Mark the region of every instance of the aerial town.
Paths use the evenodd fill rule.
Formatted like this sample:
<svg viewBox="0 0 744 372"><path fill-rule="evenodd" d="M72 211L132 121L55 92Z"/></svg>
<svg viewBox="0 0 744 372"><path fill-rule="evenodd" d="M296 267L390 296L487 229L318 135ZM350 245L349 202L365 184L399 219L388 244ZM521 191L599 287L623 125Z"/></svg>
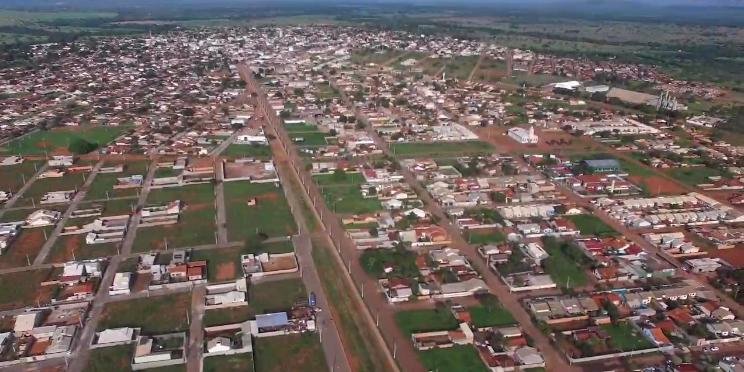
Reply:
<svg viewBox="0 0 744 372"><path fill-rule="evenodd" d="M729 119L700 103L731 99L731 92L714 84L679 80L653 66L551 55L474 40L354 27L317 25L207 28L32 45L33 66L0 68L0 369L59 371L593 371L744 371L744 220L744 141L720 129Z"/></svg>

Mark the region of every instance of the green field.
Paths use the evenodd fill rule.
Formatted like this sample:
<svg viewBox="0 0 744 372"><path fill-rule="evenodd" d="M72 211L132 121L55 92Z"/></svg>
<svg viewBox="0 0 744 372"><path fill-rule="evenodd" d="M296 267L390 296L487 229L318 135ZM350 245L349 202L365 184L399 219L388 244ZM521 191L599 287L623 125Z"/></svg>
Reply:
<svg viewBox="0 0 744 372"><path fill-rule="evenodd" d="M602 237L617 236L618 234L614 229L595 216L587 214L580 214L578 215L572 215L566 216L569 220L575 224L582 236L598 236Z"/></svg>
<svg viewBox="0 0 744 372"><path fill-rule="evenodd" d="M345 281L331 275L321 275L320 278L326 295L338 322L340 331L351 356L358 361L359 370L363 372L384 371L385 367L383 351L377 346L369 335L366 323L360 313L365 310L358 306L351 297L350 292L357 289L347 285ZM313 260L319 272L323 273L336 272L338 267L332 256L332 248L326 241L319 238L313 238L314 249L312 250Z"/></svg>
<svg viewBox="0 0 744 372"><path fill-rule="evenodd" d="M180 215L178 223L170 225L137 228L134 246L134 251L139 252L162 250L166 248L166 240L168 249L215 243L215 224L214 189L211 184L198 184L179 187L175 187L152 190L148 196L148 204L164 203L179 199L185 206Z"/></svg>
<svg viewBox="0 0 744 372"><path fill-rule="evenodd" d="M575 247L569 245L546 243L544 248L549 255L547 259L543 260L542 264L545 270L559 287L572 288L580 287L587 284L588 278L583 267L577 259L584 259L584 257L575 257L583 254ZM574 255L568 254L574 251Z"/></svg>
<svg viewBox="0 0 744 372"><path fill-rule="evenodd" d="M238 323L246 321L255 317L255 314L250 306L233 306L233 307L210 309L206 311L203 320L204 327L209 327L221 325Z"/></svg>
<svg viewBox="0 0 744 372"><path fill-rule="evenodd" d="M609 336L609 342L617 349L621 351L629 351L653 348L654 346L649 340L637 331L635 331L631 325L627 323L619 323L614 325L602 325L601 327Z"/></svg>
<svg viewBox="0 0 744 372"><path fill-rule="evenodd" d="M498 231L494 231L485 233L481 233L476 231L469 231L464 235L468 243L477 245L499 243L503 242L507 239L504 234Z"/></svg>
<svg viewBox="0 0 744 372"><path fill-rule="evenodd" d="M480 306L469 307L468 310L470 313L473 325L480 328L485 327L509 326L517 323L509 311L500 306L494 306L478 305Z"/></svg>
<svg viewBox="0 0 744 372"><path fill-rule="evenodd" d="M142 334L159 334L187 330L189 325L187 320L191 310L191 292L177 294L113 302L106 304L96 331L112 328L125 327L142 327Z"/></svg>
<svg viewBox="0 0 744 372"><path fill-rule="evenodd" d="M215 356L204 358L202 372L253 372L253 353L243 353L241 354L219 356Z"/></svg>
<svg viewBox="0 0 744 372"><path fill-rule="evenodd" d="M455 56L447 62L446 66L444 70L448 79L453 78L461 80L466 80L475 66L480 56Z"/></svg>
<svg viewBox="0 0 744 372"><path fill-rule="evenodd" d="M251 183L247 181L236 181L224 183L224 195L226 207L228 236L231 241L240 241L248 239L262 233L270 237L288 236L297 233L297 227L282 189L273 183ZM257 204L250 206L248 202L255 198Z"/></svg>
<svg viewBox="0 0 744 372"><path fill-rule="evenodd" d="M256 339L254 346L255 367L257 372L275 372L306 371L321 372L328 371L323 350L318 337L314 334L295 334L293 335L270 337Z"/></svg>
<svg viewBox="0 0 744 372"><path fill-rule="evenodd" d="M86 234L76 234L74 235L59 236L55 242L46 261L52 263L61 263L74 260L78 260L112 256L117 254L117 246L121 243L86 244L85 239Z"/></svg>
<svg viewBox="0 0 744 372"><path fill-rule="evenodd" d="M31 178L43 164L43 161L31 161L27 160L22 163L17 165L0 167L0 189L4 191L9 191L14 193L20 189L24 185L24 181L30 180Z"/></svg>
<svg viewBox="0 0 744 372"><path fill-rule="evenodd" d="M676 168L668 171L669 175L683 183L693 187L699 184L711 183L712 181L707 177L714 177L721 176L722 172L714 168L704 167L690 167L688 168Z"/></svg>
<svg viewBox="0 0 744 372"><path fill-rule="evenodd" d="M134 188L114 190L113 186L117 183L117 179L133 175L140 175L145 177L147 173L148 162L131 162L126 164L124 171L119 173L98 173L92 182L85 196L86 200L106 199L107 195L111 198L115 197L136 196L140 188ZM106 166L112 166L115 164L106 164Z"/></svg>
<svg viewBox="0 0 744 372"><path fill-rule="evenodd" d="M327 205L332 210L341 214L362 214L375 212L382 209L380 202L377 198L364 198L361 193L360 187L363 183L363 179L359 173L349 173L339 172L332 174L314 176L314 180L320 187Z"/></svg>
<svg viewBox="0 0 744 372"><path fill-rule="evenodd" d="M437 348L419 352L419 356L425 368L430 371L465 372L487 372L489 370L481 360L475 348L471 345L456 345L449 348Z"/></svg>
<svg viewBox="0 0 744 372"><path fill-rule="evenodd" d="M10 142L0 150L0 152L7 154L34 155L41 155L46 152L51 153L60 149L66 151L72 140L78 138L83 138L89 142L96 143L100 146L106 145L129 128L125 126L110 127L112 126L88 126L77 128L58 128L46 131L38 131Z"/></svg>
<svg viewBox="0 0 744 372"><path fill-rule="evenodd" d="M53 286L41 287L40 283L49 280L52 273L51 269L39 269L9 273L0 275L0 310L5 310L16 309L31 306L37 306L37 299L41 305L47 304L51 297Z"/></svg>
<svg viewBox="0 0 744 372"><path fill-rule="evenodd" d="M458 323L448 308L440 307L435 309L400 311L395 314L396 322L405 335L411 335L412 333L434 331L451 330L457 328Z"/></svg>
<svg viewBox="0 0 744 372"><path fill-rule="evenodd" d="M90 175L89 173L68 173L61 177L55 178L48 178L36 179L22 195L15 205L16 206L31 206L34 202L38 208L40 199L46 192L58 191L74 191L79 189Z"/></svg>
<svg viewBox="0 0 744 372"><path fill-rule="evenodd" d="M274 312L290 310L293 304L299 300L307 300L308 294L303 283L300 279L288 279L276 281L265 282L252 285L249 289L249 304L254 310L256 314L260 314Z"/></svg>
<svg viewBox="0 0 744 372"><path fill-rule="evenodd" d="M318 132L304 132L300 133L294 132L290 134L291 140L298 146L304 147L309 146L323 146L327 144L326 137L328 137L328 134L317 131Z"/></svg>
<svg viewBox="0 0 744 372"><path fill-rule="evenodd" d="M270 146L257 145L241 144L230 144L220 155L225 157L236 158L245 158L268 159L272 158L272 152Z"/></svg>
<svg viewBox="0 0 744 372"><path fill-rule="evenodd" d="M91 350L89 359L85 371L90 372L108 372L113 370L118 371L131 371L131 360L133 356L134 346L130 344L117 346L99 348Z"/></svg>
<svg viewBox="0 0 744 372"><path fill-rule="evenodd" d="M394 155L404 158L417 158L451 156L459 156L483 154L488 154L495 150L490 144L480 141L466 141L464 142L450 142L428 143L394 143L391 148Z"/></svg>

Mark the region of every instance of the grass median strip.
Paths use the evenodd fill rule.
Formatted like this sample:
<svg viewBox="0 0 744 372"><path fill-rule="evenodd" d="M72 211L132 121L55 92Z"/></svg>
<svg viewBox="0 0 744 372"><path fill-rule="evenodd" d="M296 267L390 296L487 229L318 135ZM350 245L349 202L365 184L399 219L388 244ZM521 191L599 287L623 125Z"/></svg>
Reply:
<svg viewBox="0 0 744 372"><path fill-rule="evenodd" d="M355 288L348 288L343 280L339 280L336 275L326 275L332 273L337 273L338 269L334 262L329 246L321 238L313 238L313 259L317 268L326 295L330 304L333 304L333 309L342 339L347 347L347 351L351 354L349 361L353 370L362 371L381 371L386 370L383 360L385 359L384 351L378 349L366 332L361 331L367 327L360 313L365 309L360 309L356 303L352 300L349 294L356 290Z"/></svg>

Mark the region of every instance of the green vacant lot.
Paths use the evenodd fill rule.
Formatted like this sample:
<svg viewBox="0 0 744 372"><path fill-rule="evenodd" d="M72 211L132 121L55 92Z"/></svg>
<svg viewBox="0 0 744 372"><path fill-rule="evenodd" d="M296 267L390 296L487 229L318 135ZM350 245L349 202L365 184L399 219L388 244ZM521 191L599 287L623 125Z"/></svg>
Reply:
<svg viewBox="0 0 744 372"><path fill-rule="evenodd" d="M96 143L100 146L106 145L129 128L125 126L112 127L108 126L82 126L78 128L58 128L46 131L39 131L28 135L8 143L0 152L8 154L33 155L40 155L46 152L50 153L56 150L62 150L66 151L73 139L82 138L89 142Z"/></svg>
<svg viewBox="0 0 744 372"><path fill-rule="evenodd" d="M126 163L123 172L117 173L98 173L92 182L85 196L86 200L106 199L108 192L108 197L115 197L132 196L136 195L140 188L134 188L115 190L112 187L117 184L117 179L133 175L137 175L146 176L148 163L141 160L141 162L134 162ZM106 166L113 166L116 164L106 164Z"/></svg>
<svg viewBox="0 0 744 372"><path fill-rule="evenodd" d="M37 306L37 301L42 305L47 304L51 298L51 294L53 290L54 286L41 287L40 283L49 280L52 273L52 269L42 269L38 270L22 271L0 275L0 310L5 310L21 308L28 306Z"/></svg>
<svg viewBox="0 0 744 372"><path fill-rule="evenodd" d="M234 158L244 158L269 159L272 157L272 152L270 146L257 145L243 144L231 144L219 155Z"/></svg>
<svg viewBox="0 0 744 372"><path fill-rule="evenodd" d="M260 283L253 285L249 288L249 297L248 302L254 310L256 314L260 314L274 312L290 310L293 304L299 300L306 300L308 295L304 285L298 277L297 279L288 279L284 280Z"/></svg>
<svg viewBox="0 0 744 372"><path fill-rule="evenodd" d="M289 335L256 339L254 346L255 364L257 372L273 372L306 371L321 372L328 371L323 350L322 350L319 338L314 334L309 334L303 335L295 334Z"/></svg>
<svg viewBox="0 0 744 372"><path fill-rule="evenodd" d="M635 331L631 325L627 323L620 323L613 325L601 325L602 329L609 335L609 342L617 349L623 351L640 350L654 347L652 343L639 332Z"/></svg>
<svg viewBox="0 0 744 372"><path fill-rule="evenodd" d="M715 177L723 175L719 170L713 168L703 167L688 167L686 168L678 168L669 170L668 173L674 178L690 186L696 186L699 184L709 183L713 182L708 177Z"/></svg>
<svg viewBox="0 0 744 372"><path fill-rule="evenodd" d="M422 332L444 330L451 330L457 328L458 323L449 309L441 307L434 309L402 311L396 313L395 316L397 324L404 334L409 335L413 333Z"/></svg>
<svg viewBox="0 0 744 372"><path fill-rule="evenodd" d="M126 345L100 348L91 350L89 359L85 371L90 372L128 371L131 371L131 361L133 354L134 346L130 344Z"/></svg>
<svg viewBox="0 0 744 372"><path fill-rule="evenodd" d="M615 236L619 234L611 227L594 215L584 214L580 214L578 215L574 215L566 216L570 221L574 223L579 230L581 235L588 236L596 235L602 237Z"/></svg>
<svg viewBox="0 0 744 372"><path fill-rule="evenodd" d="M420 358L426 369L430 371L465 372L486 372L489 370L483 363L473 345L457 345L450 348L437 348L419 352Z"/></svg>
<svg viewBox="0 0 744 372"><path fill-rule="evenodd" d="M203 372L253 372L253 353L243 353L242 354L208 357L203 359Z"/></svg>
<svg viewBox="0 0 744 372"><path fill-rule="evenodd" d="M189 325L187 321L187 313L191 312L191 292L169 295L114 302L105 305L97 331L111 328L126 327L142 327L142 334L159 334L187 330Z"/></svg>
<svg viewBox="0 0 744 372"><path fill-rule="evenodd" d="M44 163L43 161L31 161L27 160L22 163L17 165L0 167L0 188L4 191L9 191L14 193L24 185L24 181L28 181Z"/></svg>
<svg viewBox="0 0 744 372"><path fill-rule="evenodd" d="M251 183L247 181L236 181L224 183L224 195L227 212L227 220L228 236L231 241L245 240L262 233L270 237L287 236L297 233L297 227L282 189L273 183ZM255 205L248 205L252 198L256 201Z"/></svg>
<svg viewBox="0 0 744 372"><path fill-rule="evenodd" d="M203 320L204 327L209 327L228 324L240 323L251 319L255 317L255 314L250 306L246 305L247 306L236 306L224 308L210 309L206 311Z"/></svg>
<svg viewBox="0 0 744 372"><path fill-rule="evenodd" d="M466 141L462 142L449 142L427 143L396 143L392 145L392 151L396 156L406 158L421 158L439 156L437 157L448 156L459 156L483 154L491 153L494 149L490 144L480 141Z"/></svg>
<svg viewBox="0 0 744 372"><path fill-rule="evenodd" d="M557 285L561 287L574 288L586 285L588 278L582 265L588 260L579 249L579 248L567 243L547 238L544 242L546 252L551 256L543 261L543 265L546 271Z"/></svg>
<svg viewBox="0 0 744 372"><path fill-rule="evenodd" d="M481 305L468 308L474 325L479 328L484 327L506 326L513 325L517 323L509 311L500 306L489 306Z"/></svg>
<svg viewBox="0 0 744 372"><path fill-rule="evenodd" d="M382 209L380 202L376 197L363 198L360 187L364 181L360 174L356 173L350 173L338 172L333 174L321 175L314 176L314 180L320 187L323 195L328 207L335 212L342 214L362 214L375 212Z"/></svg>
<svg viewBox="0 0 744 372"><path fill-rule="evenodd" d="M148 196L148 204L164 203L180 199L185 206L180 215L178 223L170 225L137 228L134 250L140 252L165 249L165 242L167 238L168 249L215 243L215 227L214 187L210 184L199 184L180 187L175 187L152 190Z"/></svg>
<svg viewBox="0 0 744 372"><path fill-rule="evenodd" d="M68 173L63 176L64 177L36 179L23 194L16 204L15 206L29 206L33 204L31 198L37 206L39 206L40 198L48 192L57 191L74 191L83 185L85 181L90 175L89 173Z"/></svg>

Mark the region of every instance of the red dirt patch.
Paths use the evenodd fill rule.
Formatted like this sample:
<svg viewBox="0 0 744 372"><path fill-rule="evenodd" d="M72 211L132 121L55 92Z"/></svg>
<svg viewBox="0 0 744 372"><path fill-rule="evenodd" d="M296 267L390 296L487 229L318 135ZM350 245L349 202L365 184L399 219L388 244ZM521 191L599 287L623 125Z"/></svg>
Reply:
<svg viewBox="0 0 744 372"><path fill-rule="evenodd" d="M0 258L0 267L5 268L11 267L26 266L29 260L33 261L38 254L46 240L44 236L43 228L36 228L32 229L23 229L16 241L12 243L7 253Z"/></svg>
<svg viewBox="0 0 744 372"><path fill-rule="evenodd" d="M634 183L640 185L644 185L648 193L653 196L662 195L673 195L685 193L687 191L681 186L673 181L660 176L649 176L645 177L639 176L630 176L629 180Z"/></svg>
<svg viewBox="0 0 744 372"><path fill-rule="evenodd" d="M226 262L218 265L215 275L215 281L225 281L230 280L235 278L236 274L236 268L234 263L230 262Z"/></svg>

